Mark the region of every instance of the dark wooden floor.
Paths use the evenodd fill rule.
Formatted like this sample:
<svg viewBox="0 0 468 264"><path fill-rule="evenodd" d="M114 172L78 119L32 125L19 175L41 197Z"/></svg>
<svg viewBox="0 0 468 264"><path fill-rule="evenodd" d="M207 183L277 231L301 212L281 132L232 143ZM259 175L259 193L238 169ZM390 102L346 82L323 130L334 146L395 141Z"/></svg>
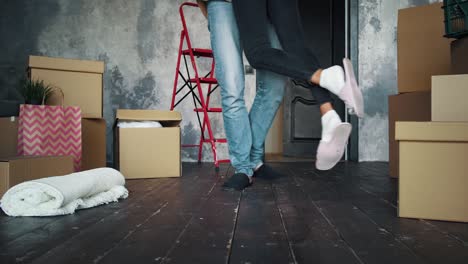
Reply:
<svg viewBox="0 0 468 264"><path fill-rule="evenodd" d="M468 224L396 218L397 181L387 178L387 163L341 163L331 171L321 172L314 170L311 162L303 163L281 163L271 165L287 176L276 181L257 180L254 185L243 192L221 190L220 186L227 175L232 173L231 168L223 166L218 176L211 165L184 164L184 176L179 179L134 180L126 182L131 194L127 200L87 210L82 210L71 216L40 218L11 218L0 214L0 263L182 263L346 263L463 263L468 264Z"/></svg>

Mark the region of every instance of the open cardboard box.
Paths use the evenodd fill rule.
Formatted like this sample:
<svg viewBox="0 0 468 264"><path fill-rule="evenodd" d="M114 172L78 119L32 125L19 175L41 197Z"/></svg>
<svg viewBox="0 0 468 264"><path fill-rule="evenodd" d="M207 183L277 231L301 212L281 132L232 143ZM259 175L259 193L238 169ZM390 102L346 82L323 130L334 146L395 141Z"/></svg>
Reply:
<svg viewBox="0 0 468 264"><path fill-rule="evenodd" d="M399 142L400 147L399 198L399 204L398 211L399 217L417 218L437 220L468 222L468 123L444 122L396 122L396 138Z"/></svg>
<svg viewBox="0 0 468 264"><path fill-rule="evenodd" d="M18 184L23 182L42 178L46 177L67 175L74 172L73 160L72 156L16 156L18 157L6 158L0 158L0 197L10 188Z"/></svg>
<svg viewBox="0 0 468 264"><path fill-rule="evenodd" d="M180 112L169 111L149 110L132 110L118 109L116 116L116 121L114 127L114 162L116 169L120 170L127 179L148 178L173 177L180 177L182 172L181 165L181 138L180 123L182 119ZM161 123L162 128L121 128L117 126L120 121L157 121Z"/></svg>

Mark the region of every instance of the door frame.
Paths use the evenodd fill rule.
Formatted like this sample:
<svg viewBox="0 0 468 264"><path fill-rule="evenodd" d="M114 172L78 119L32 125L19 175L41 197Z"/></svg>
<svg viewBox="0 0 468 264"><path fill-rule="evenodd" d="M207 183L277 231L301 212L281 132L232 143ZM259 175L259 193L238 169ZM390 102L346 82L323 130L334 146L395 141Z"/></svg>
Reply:
<svg viewBox="0 0 468 264"><path fill-rule="evenodd" d="M346 55L351 59L356 76L359 81L359 0L345 0L346 15L345 24L345 32L346 36L345 39ZM345 160L355 161L359 161L359 120L356 116L352 115L350 116L346 111L345 115L347 116L348 122L350 122L353 128L349 141L346 153Z"/></svg>
<svg viewBox="0 0 468 264"><path fill-rule="evenodd" d="M345 0L345 15L347 16L345 19L345 53L351 60L357 77L359 80L359 0ZM347 120L352 124L353 128L345 154L345 160L355 161L359 161L359 119L354 116L350 116L346 113L345 113ZM280 127L276 128L274 136L270 139L270 143L273 147L275 149L279 150L278 154L283 152L282 142L283 138L283 130L281 127L283 125L283 118L284 112L281 106L281 109L275 119L275 123Z"/></svg>

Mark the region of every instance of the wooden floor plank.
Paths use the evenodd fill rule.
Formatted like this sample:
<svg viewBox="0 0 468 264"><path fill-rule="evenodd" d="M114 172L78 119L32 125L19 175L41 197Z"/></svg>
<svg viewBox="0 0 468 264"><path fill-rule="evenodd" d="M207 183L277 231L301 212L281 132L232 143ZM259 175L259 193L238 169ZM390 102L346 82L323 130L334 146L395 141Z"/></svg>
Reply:
<svg viewBox="0 0 468 264"><path fill-rule="evenodd" d="M171 190L172 195L166 199L167 205L156 215L143 224L128 237L119 243L102 257L97 263L162 263L170 250L177 244L181 242L178 239L194 215L200 212L200 207L209 197L220 177L217 175L212 167L207 166L204 170L195 170L199 167L194 167L190 170L186 169L181 183ZM219 174L224 174L226 169L223 165Z"/></svg>
<svg viewBox="0 0 468 264"><path fill-rule="evenodd" d="M118 203L114 203L94 208L79 211L72 215L57 217L57 221L52 222L25 234L10 242L0 249L0 260L6 257L24 262L29 261L45 253L51 249L61 245L65 241L79 234L91 226L117 213L125 213L128 208L136 205L152 192L157 191L156 187L164 186L164 184L160 184L153 186L147 182L142 182L146 188L141 188L135 189L135 185L129 187L130 194L129 199L123 200ZM168 181L162 180L161 183L165 181L167 186Z"/></svg>
<svg viewBox="0 0 468 264"><path fill-rule="evenodd" d="M437 229L441 232L453 238L458 240L462 243L467 247L468 247L468 223L447 222L445 221L434 221L424 220L426 223L432 226Z"/></svg>
<svg viewBox="0 0 468 264"><path fill-rule="evenodd" d="M41 230L46 226L55 224L61 222L65 218L72 218L74 217L60 216L54 217L5 217L0 218L0 249L5 247L9 242L14 240L26 234L33 232L37 229ZM127 188L140 192L144 192L149 191L148 186L145 182L141 180L136 181L127 183ZM94 211L100 212L100 210L96 210L92 209Z"/></svg>
<svg viewBox="0 0 468 264"><path fill-rule="evenodd" d="M282 224L281 217L277 208L274 195L271 184L265 181L260 180L256 180L253 186L244 190L240 204L238 218L232 248L230 259L230 263L294 263L294 259L290 251L289 244Z"/></svg>
<svg viewBox="0 0 468 264"><path fill-rule="evenodd" d="M178 190L184 190L188 191L188 188L184 187L186 182L190 184L198 182L198 175L192 175L197 173L201 170L197 165L186 170L189 176L185 178L177 178L167 179L169 185L163 186L154 181L148 181L148 185L152 182L158 186L153 190L142 200L135 203L122 212L117 212L103 219L97 223L85 229L77 235L49 251L33 262L35 263L88 263L97 262L118 245L134 233L139 227L158 214L165 208L169 200L177 198ZM133 199L130 196L129 200Z"/></svg>
<svg viewBox="0 0 468 264"><path fill-rule="evenodd" d="M357 169L364 172L360 175L362 179L362 175L368 175L366 182L361 185L362 189L379 197L383 201L391 205L395 208L397 208L398 188L398 183L397 179L392 179L385 176L389 176L382 172L388 171L388 163L357 163L353 164L353 173L356 173ZM420 220L424 223L432 227L432 229L436 230L453 238L459 241L464 245L468 245L468 223L461 223L441 221Z"/></svg>
<svg viewBox="0 0 468 264"><path fill-rule="evenodd" d="M337 230L346 243L352 247L354 251L364 263L426 263L405 245L396 239L392 234L385 232L383 228L372 221L361 211L346 199L350 194L352 187L358 179L351 177L346 177L347 169L346 164L341 163L331 171L318 173L310 168L310 164L297 165L291 168L297 182L303 189L305 193L314 194L309 196L317 205L330 222ZM327 193L323 197L319 193ZM345 176L339 179L338 175ZM313 177L314 173L317 178Z"/></svg>
<svg viewBox="0 0 468 264"><path fill-rule="evenodd" d="M211 263L215 264L228 263L230 250L240 202L241 192L230 190L224 190L219 186L224 182L220 180L213 190L210 196L199 212L193 217L185 230L178 239L179 241L167 256L163 263L202 263L207 264Z"/></svg>
<svg viewBox="0 0 468 264"><path fill-rule="evenodd" d="M353 251L338 234L318 209L313 202L309 201L307 195L296 183L289 170L290 165L284 164L274 164L273 167L287 177L279 179L273 183L277 205L280 210L295 258L298 263L351 263L362 263L360 259L355 255Z"/></svg>
<svg viewBox="0 0 468 264"><path fill-rule="evenodd" d="M385 200L377 194L370 191L362 187L358 187L350 198L354 204L370 218L387 231L393 234L400 241L410 248L427 262L436 264L439 263L466 263L468 259L468 247L462 242L440 230L426 221L414 219L397 218L397 207ZM369 166L362 166L366 169ZM375 178L380 177L376 174ZM380 171L384 171L383 167Z"/></svg>
<svg viewBox="0 0 468 264"><path fill-rule="evenodd" d="M232 173L228 164L223 164L217 175L212 164L183 164L184 176L178 179L134 180L126 182L131 197L121 202L86 210L77 211L74 215L49 218L13 218L0 215L0 263L239 263L418 263L468 263L468 224L400 218L396 217L398 180L388 178L388 164L380 162L341 163L331 171L316 171L311 162L271 164L275 168L288 176L275 181L256 179L255 184L243 192L225 191L219 187Z"/></svg>

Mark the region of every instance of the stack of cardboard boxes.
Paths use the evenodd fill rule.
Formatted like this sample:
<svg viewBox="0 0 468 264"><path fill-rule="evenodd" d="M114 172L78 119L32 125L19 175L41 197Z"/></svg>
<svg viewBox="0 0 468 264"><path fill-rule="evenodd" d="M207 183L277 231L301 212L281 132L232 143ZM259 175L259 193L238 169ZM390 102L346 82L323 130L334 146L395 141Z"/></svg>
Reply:
<svg viewBox="0 0 468 264"><path fill-rule="evenodd" d="M82 112L82 170L86 170L106 166L106 124L103 118L103 80L104 66L103 62L60 59L35 56L29 56L29 73L31 78L43 80L47 83L60 88L64 94L64 101L59 94L53 94L48 104L61 104L81 107ZM74 172L72 157L17 157L18 118L14 116L0 118L0 130L2 134L0 138L0 195L14 185L29 180L50 176L62 175Z"/></svg>
<svg viewBox="0 0 468 264"><path fill-rule="evenodd" d="M106 123L103 117L103 75L105 68L104 62L66 59L35 56L29 56L29 69L30 77L35 80L38 79L61 89L64 95L63 102L63 106L80 106L82 113L82 170L87 170L106 166ZM62 96L57 93L52 95L48 103L51 105L58 105L62 104Z"/></svg>
<svg viewBox="0 0 468 264"><path fill-rule="evenodd" d="M390 176L399 178L399 217L405 217L468 222L468 68L466 62L468 51L468 41L463 39L454 41L444 38L444 17L441 3L400 10L398 18L398 86L399 95L389 96Z"/></svg>

